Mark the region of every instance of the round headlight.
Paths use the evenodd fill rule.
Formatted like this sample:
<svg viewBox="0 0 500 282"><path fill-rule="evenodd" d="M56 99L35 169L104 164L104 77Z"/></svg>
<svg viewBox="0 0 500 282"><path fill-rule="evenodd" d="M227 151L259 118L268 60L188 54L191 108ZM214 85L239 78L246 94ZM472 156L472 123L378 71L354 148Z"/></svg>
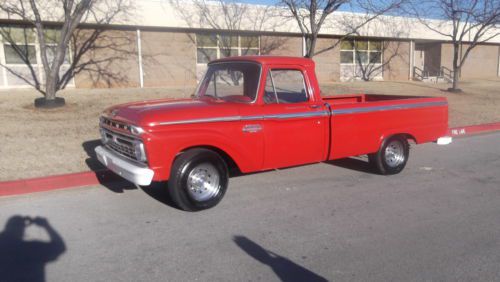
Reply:
<svg viewBox="0 0 500 282"><path fill-rule="evenodd" d="M145 131L140 127L134 126L130 126L130 132L135 135L140 135Z"/></svg>

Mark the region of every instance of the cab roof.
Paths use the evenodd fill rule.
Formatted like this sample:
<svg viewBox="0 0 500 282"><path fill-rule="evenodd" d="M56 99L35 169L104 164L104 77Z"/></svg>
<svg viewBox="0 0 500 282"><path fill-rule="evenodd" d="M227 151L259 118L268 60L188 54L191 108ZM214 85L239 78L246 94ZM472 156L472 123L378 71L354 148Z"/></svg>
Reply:
<svg viewBox="0 0 500 282"><path fill-rule="evenodd" d="M297 65L310 66L314 66L314 61L308 58L299 57L283 56L269 56L263 55L265 56L241 56L229 57L216 60L210 62L209 65L214 63L231 62L240 62L244 61L249 62L255 62L264 65L271 65L275 64L284 65Z"/></svg>

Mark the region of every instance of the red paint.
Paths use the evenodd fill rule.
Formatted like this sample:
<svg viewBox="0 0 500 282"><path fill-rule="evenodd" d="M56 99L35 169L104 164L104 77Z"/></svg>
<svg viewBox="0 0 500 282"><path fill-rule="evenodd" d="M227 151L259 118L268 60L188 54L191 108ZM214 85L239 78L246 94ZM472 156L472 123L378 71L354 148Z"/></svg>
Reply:
<svg viewBox="0 0 500 282"><path fill-rule="evenodd" d="M465 126L452 128L449 129L448 134L454 137L457 137L470 135L487 132L500 130L500 122L496 122L498 123L492 123L476 125Z"/></svg>
<svg viewBox="0 0 500 282"><path fill-rule="evenodd" d="M394 134L406 134L418 143L429 142L446 135L448 131L448 108L446 98L415 97L359 94L322 98L315 72L315 65L312 60L303 58L281 57L252 56L220 59L213 63L250 61L261 65L260 85L255 103L250 104L220 100L202 96L196 99L144 101L115 106L106 110L104 114L117 121L142 127L146 132L141 136L145 146L149 167L155 171L153 180L158 181L168 180L172 164L176 156L184 150L194 147L210 147L223 152L230 156L244 173L317 162L374 152L378 150L383 139ZM263 98L268 70L291 69L302 71L309 97L307 102L288 104L265 104ZM217 121L175 124L180 121L218 118L287 115L300 113L313 114L331 110L337 111L373 109L379 107L394 107L389 110L364 112L303 118ZM262 126L262 131L250 133L241 130L246 126ZM433 106L400 109L396 107L409 107L428 103ZM112 115L113 110L119 114Z"/></svg>
<svg viewBox="0 0 500 282"><path fill-rule="evenodd" d="M4 182L0 182L0 196L20 195L23 194L48 191L62 189L72 188L92 185L96 185L107 182L111 182L119 178L108 170L103 170L96 172L92 171L68 174L52 176L37 178L17 180Z"/></svg>

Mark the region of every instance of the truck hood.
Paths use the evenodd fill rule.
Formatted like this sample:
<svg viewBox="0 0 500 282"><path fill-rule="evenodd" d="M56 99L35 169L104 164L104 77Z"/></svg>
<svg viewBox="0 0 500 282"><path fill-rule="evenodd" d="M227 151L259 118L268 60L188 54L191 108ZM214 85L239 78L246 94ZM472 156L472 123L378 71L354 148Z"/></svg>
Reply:
<svg viewBox="0 0 500 282"><path fill-rule="evenodd" d="M154 126L163 123L172 123L200 119L219 117L238 116L237 106L232 103L228 103L224 101L207 98L202 99L167 99L147 101L135 102L113 106L104 111L104 115L112 119L126 123L143 127Z"/></svg>

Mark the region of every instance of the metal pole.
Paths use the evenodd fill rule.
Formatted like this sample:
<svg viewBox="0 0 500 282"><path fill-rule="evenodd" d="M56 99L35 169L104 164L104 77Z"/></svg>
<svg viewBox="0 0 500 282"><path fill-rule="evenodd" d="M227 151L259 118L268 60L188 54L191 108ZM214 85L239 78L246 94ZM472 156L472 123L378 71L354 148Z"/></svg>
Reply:
<svg viewBox="0 0 500 282"><path fill-rule="evenodd" d="M137 38L138 56L139 72L140 88L143 88L144 86L144 77L142 61L142 55L141 40L141 36L140 29L137 29Z"/></svg>
<svg viewBox="0 0 500 282"><path fill-rule="evenodd" d="M409 76L410 80L413 80L414 76L413 72L414 66L414 53L415 55L414 48L414 42L412 39L410 42L410 60L409 69Z"/></svg>

